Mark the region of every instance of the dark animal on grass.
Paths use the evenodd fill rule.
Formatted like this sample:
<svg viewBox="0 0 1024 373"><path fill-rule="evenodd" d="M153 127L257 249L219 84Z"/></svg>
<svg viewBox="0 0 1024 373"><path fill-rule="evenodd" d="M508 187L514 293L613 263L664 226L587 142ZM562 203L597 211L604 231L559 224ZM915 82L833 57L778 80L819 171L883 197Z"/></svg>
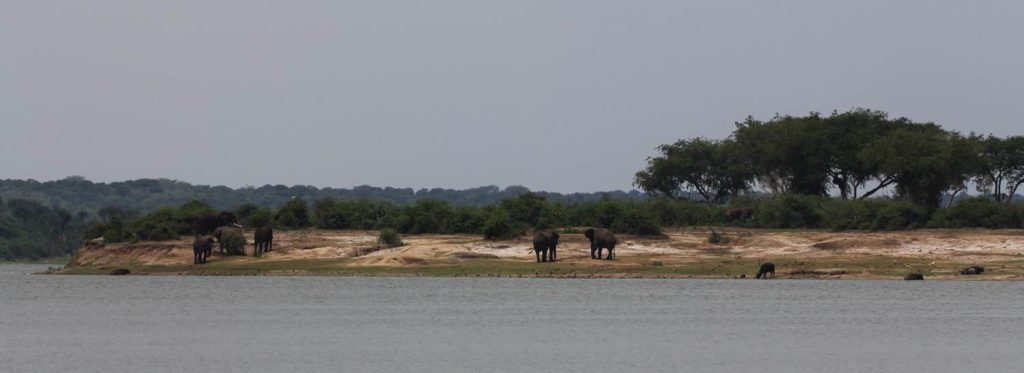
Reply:
<svg viewBox="0 0 1024 373"><path fill-rule="evenodd" d="M752 208L734 208L727 210L726 215L726 219L728 222L743 221L750 220L753 216L754 212Z"/></svg>
<svg viewBox="0 0 1024 373"><path fill-rule="evenodd" d="M923 274L919 273L910 273L912 274L907 274L904 278L904 280L909 280L907 281L914 280L924 280L924 278Z"/></svg>
<svg viewBox="0 0 1024 373"><path fill-rule="evenodd" d="M116 276L126 275L130 274L130 270L122 268L118 268L120 269L115 269L110 272L109 271L109 275Z"/></svg>
<svg viewBox="0 0 1024 373"><path fill-rule="evenodd" d="M556 250L559 238L559 233L554 231L540 231L535 234L533 240L533 249L537 257L537 262L555 262L557 257Z"/></svg>
<svg viewBox="0 0 1024 373"><path fill-rule="evenodd" d="M201 236L196 236L193 243L194 259L194 264L202 264L207 263L207 261L212 252L215 240L212 236L203 235Z"/></svg>
<svg viewBox="0 0 1024 373"><path fill-rule="evenodd" d="M964 268L964 269L960 271L961 275L979 275L983 273L985 269L983 268L985 267L977 266L972 266L970 267Z"/></svg>
<svg viewBox="0 0 1024 373"><path fill-rule="evenodd" d="M254 255L261 255L266 252L272 251L273 245L273 230L268 227L258 227L254 232Z"/></svg>
<svg viewBox="0 0 1024 373"><path fill-rule="evenodd" d="M772 263L762 263L760 267L756 276L757 279L763 279L775 278L775 265Z"/></svg>
<svg viewBox="0 0 1024 373"><path fill-rule="evenodd" d="M241 228L230 226L223 226L215 229L213 235L220 249L220 254L228 254L225 242L229 240L241 242L242 246L239 248L242 252L244 254L245 239Z"/></svg>
<svg viewBox="0 0 1024 373"><path fill-rule="evenodd" d="M604 229L598 229L590 228L585 231L584 234L591 243L591 259L601 259L601 250L607 248L608 252L607 260L614 259L614 249L617 243L617 239L611 232Z"/></svg>
<svg viewBox="0 0 1024 373"><path fill-rule="evenodd" d="M222 212L210 213L200 217L197 223L196 230L196 235L203 235L210 234L219 227L226 226L232 226L240 228L242 227L238 223L236 216L232 212L220 211Z"/></svg>

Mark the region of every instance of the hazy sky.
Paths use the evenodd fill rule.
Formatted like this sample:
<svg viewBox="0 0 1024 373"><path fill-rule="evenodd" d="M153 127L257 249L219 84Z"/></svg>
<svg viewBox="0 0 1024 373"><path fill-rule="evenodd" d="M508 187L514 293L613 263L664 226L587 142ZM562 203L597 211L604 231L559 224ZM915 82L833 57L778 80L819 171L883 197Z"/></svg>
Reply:
<svg viewBox="0 0 1024 373"><path fill-rule="evenodd" d="M564 192L630 189L632 177L658 145L688 136L724 137L747 115L766 119L775 113L798 114L867 107L960 130L999 134L1023 133L1024 75L1024 3L1017 1L531 1L210 1L0 1L0 177L51 180L77 174L99 182L161 176L195 183L228 185L299 184L342 187L358 185L461 188L484 185L523 185L532 189Z"/></svg>

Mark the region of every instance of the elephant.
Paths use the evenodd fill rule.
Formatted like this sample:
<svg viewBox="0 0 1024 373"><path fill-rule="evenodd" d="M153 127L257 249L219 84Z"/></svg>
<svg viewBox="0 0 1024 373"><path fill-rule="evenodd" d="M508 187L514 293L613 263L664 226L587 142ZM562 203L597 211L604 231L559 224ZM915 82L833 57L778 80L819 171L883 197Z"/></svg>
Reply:
<svg viewBox="0 0 1024 373"><path fill-rule="evenodd" d="M591 243L591 259L601 259L601 249L606 248L608 249L608 255L606 259L609 260L614 259L614 250L617 240L613 233L604 229L598 229L590 228L585 231L584 234Z"/></svg>
<svg viewBox="0 0 1024 373"><path fill-rule="evenodd" d="M109 275L114 276L118 276L127 275L131 273L131 271L127 269L122 268L118 268L113 270L109 272Z"/></svg>
<svg viewBox="0 0 1024 373"><path fill-rule="evenodd" d="M985 267L977 266L971 266L960 271L961 275L979 275L983 273L985 269L983 268Z"/></svg>
<svg viewBox="0 0 1024 373"><path fill-rule="evenodd" d="M272 251L273 243L273 231L270 227L257 227L254 232L254 255L260 255L266 252Z"/></svg>
<svg viewBox="0 0 1024 373"><path fill-rule="evenodd" d="M533 249L537 257L537 262L556 262L556 249L559 238L559 233L554 231L540 231L535 234L533 240ZM550 256L548 256L548 252L550 252Z"/></svg>
<svg viewBox="0 0 1024 373"><path fill-rule="evenodd" d="M221 254L227 254L225 245L225 241L233 239L241 242L240 250L244 256L245 239L241 229L233 226L222 226L214 229L213 235L220 249ZM236 237L238 238L231 238Z"/></svg>
<svg viewBox="0 0 1024 373"><path fill-rule="evenodd" d="M762 263L760 267L756 276L757 279L763 279L775 278L775 265L772 263Z"/></svg>
<svg viewBox="0 0 1024 373"><path fill-rule="evenodd" d="M222 211L220 212L210 213L203 216L198 220L196 228L196 235L202 235L211 234L216 228L224 226L233 226L239 228L243 227L238 224L236 216L230 212Z"/></svg>
<svg viewBox="0 0 1024 373"><path fill-rule="evenodd" d="M212 254L212 251L215 240L212 236L204 235L196 236L196 237L193 243L194 259L194 264L203 264L207 262L208 257Z"/></svg>
<svg viewBox="0 0 1024 373"><path fill-rule="evenodd" d="M754 212L752 208L742 207L744 208L735 208L727 210L726 215L726 219L728 222L743 221L747 220L752 219Z"/></svg>
<svg viewBox="0 0 1024 373"><path fill-rule="evenodd" d="M924 280L924 278L923 274L919 273L910 273L905 276L904 279L909 281L912 280Z"/></svg>

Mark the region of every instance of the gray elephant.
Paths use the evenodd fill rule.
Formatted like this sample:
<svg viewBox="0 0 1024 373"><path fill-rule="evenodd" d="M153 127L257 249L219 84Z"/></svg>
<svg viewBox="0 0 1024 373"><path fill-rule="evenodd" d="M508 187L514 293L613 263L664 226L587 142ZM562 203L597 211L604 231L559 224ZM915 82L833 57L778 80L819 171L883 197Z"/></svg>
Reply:
<svg viewBox="0 0 1024 373"><path fill-rule="evenodd" d="M266 252L272 251L273 231L270 227L257 227L254 232L254 255L258 256Z"/></svg>
<svg viewBox="0 0 1024 373"><path fill-rule="evenodd" d="M607 260L614 259L614 249L617 243L617 239L610 231L603 229L598 229L590 228L585 231L584 234L591 243L591 259L601 259L601 249L608 248L608 253Z"/></svg>
<svg viewBox="0 0 1024 373"><path fill-rule="evenodd" d="M207 263L207 259L212 253L212 249L215 241L213 236L203 235L196 237L193 243L194 257L194 264L202 264Z"/></svg>
<svg viewBox="0 0 1024 373"><path fill-rule="evenodd" d="M238 250L243 256L246 242L243 233L241 229L233 226L221 226L214 230L213 235L220 249L221 254L228 254L228 251ZM233 246L241 245L237 247ZM236 252L231 254L236 254Z"/></svg>
<svg viewBox="0 0 1024 373"><path fill-rule="evenodd" d="M535 234L533 240L533 249L537 257L537 262L552 262L556 261L556 248L560 237L558 232L552 231L540 231ZM548 254L550 251L550 257Z"/></svg>

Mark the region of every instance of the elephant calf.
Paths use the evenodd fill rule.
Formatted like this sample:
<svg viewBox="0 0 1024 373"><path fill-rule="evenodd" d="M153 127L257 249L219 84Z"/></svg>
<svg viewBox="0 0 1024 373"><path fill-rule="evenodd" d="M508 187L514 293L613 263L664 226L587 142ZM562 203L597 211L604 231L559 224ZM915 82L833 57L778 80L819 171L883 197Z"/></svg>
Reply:
<svg viewBox="0 0 1024 373"><path fill-rule="evenodd" d="M197 236L193 242L194 258L194 264L200 264L207 263L207 259L212 253L214 242L214 238L211 236L202 235L204 236Z"/></svg>
<svg viewBox="0 0 1024 373"><path fill-rule="evenodd" d="M591 259L601 259L601 249L606 248L608 249L608 255L606 259L610 260L614 258L614 249L617 243L617 239L611 232L604 229L598 229L590 228L585 231L584 234L591 243Z"/></svg>
<svg viewBox="0 0 1024 373"><path fill-rule="evenodd" d="M537 262L555 262L557 257L556 250L559 238L559 233L554 231L541 231L534 234L533 245L533 249L537 257ZM550 251L550 257L548 254Z"/></svg>
<svg viewBox="0 0 1024 373"><path fill-rule="evenodd" d="M756 276L757 279L763 279L775 278L775 265L772 263L763 263L760 267Z"/></svg>
<svg viewBox="0 0 1024 373"><path fill-rule="evenodd" d="M912 281L913 280L924 280L924 278L923 274L919 273L910 273L912 274L907 274L904 278L904 280Z"/></svg>
<svg viewBox="0 0 1024 373"><path fill-rule="evenodd" d="M258 227L254 233L254 255L260 255L266 252L272 251L273 231L270 227Z"/></svg>

